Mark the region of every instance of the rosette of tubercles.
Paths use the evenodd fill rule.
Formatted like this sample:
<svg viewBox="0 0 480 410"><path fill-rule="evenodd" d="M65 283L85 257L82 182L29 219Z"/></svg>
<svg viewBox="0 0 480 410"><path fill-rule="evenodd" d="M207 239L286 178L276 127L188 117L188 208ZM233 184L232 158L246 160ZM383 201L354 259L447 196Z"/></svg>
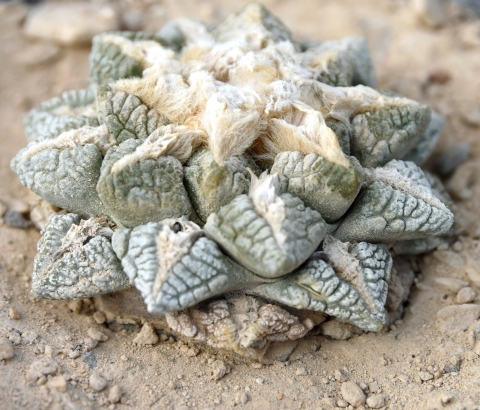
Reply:
<svg viewBox="0 0 480 410"><path fill-rule="evenodd" d="M49 202L65 210L51 218L39 243L32 286L35 297L59 299L83 298L133 287L139 290L150 312L168 313L179 311L234 290L293 308L323 312L366 330L380 330L385 320L384 308L392 263L390 252L418 254L433 249L452 228L454 217L448 207L450 200L436 178L418 167L428 158L442 130L444 120L427 106L395 94L376 90L375 74L364 39L355 38L334 41L299 43L279 20L255 2L217 26L186 19L171 22L156 34L115 32L95 37L90 62L91 85L87 90L69 91L33 110L24 118L29 143L11 162L22 183Z"/></svg>

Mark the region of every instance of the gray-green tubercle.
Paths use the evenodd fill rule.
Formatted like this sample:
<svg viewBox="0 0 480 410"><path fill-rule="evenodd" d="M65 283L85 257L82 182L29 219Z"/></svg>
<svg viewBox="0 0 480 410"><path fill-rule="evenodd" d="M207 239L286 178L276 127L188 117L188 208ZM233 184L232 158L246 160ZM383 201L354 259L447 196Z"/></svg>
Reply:
<svg viewBox="0 0 480 410"><path fill-rule="evenodd" d="M294 40L288 28L262 6L253 2L216 27L193 20L172 22L157 34L125 32L105 33L95 38L90 61L91 86L85 90L66 92L31 111L25 118L25 130L30 142L10 163L22 183L47 201L68 212L53 215L39 242L32 283L32 293L39 298L68 299L84 298L134 287L140 292L150 312L169 313L189 309L213 297L222 298L232 290L295 309L319 311L366 330L378 331L385 323L385 305L392 262L389 249L398 254L419 254L435 248L452 232L454 217L448 207L453 204L438 179L419 167L430 155L444 125L443 119L425 105L391 93L376 90L376 78L365 40L357 38L303 44Z"/></svg>

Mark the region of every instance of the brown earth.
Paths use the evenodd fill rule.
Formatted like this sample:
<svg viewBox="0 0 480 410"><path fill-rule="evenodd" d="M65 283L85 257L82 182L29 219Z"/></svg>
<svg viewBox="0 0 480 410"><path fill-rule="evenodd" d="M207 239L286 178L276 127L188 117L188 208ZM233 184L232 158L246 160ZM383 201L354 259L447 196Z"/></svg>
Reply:
<svg viewBox="0 0 480 410"><path fill-rule="evenodd" d="M138 346L132 343L138 332L137 327L114 332L96 322L89 304L34 300L29 294L30 278L39 232L34 229L15 229L2 222L0 226L0 335L13 343L14 357L0 362L0 409L82 409L109 408L128 409L228 409L236 406L247 409L329 409L348 406L343 395L350 379L362 388L371 407L384 399L387 409L471 409L480 408L480 307L478 295L471 303L459 304L452 284L441 286L435 279L441 277L465 280L476 293L480 293L480 134L480 120L476 122L469 113L480 105L480 43L464 40L478 22L450 22L439 30L422 26L405 1L348 0L300 1L268 0L265 4L288 25L299 39L335 39L351 35L366 36L376 64L380 87L393 90L429 104L445 117L448 123L436 152L448 152L455 142L470 143L471 155L446 182L457 201L465 232L440 249L418 260L407 260L418 274L404 317L389 329L381 332L355 335L347 340L336 340L323 336L309 336L298 345L287 361L267 365L166 338L153 346ZM0 201L26 214L38 199L19 183L9 166L10 159L26 144L22 128L22 115L30 108L66 90L88 86L88 47L56 48L46 41L30 40L23 35L22 25L29 7L15 2L0 4ZM183 16L218 21L242 5L243 1L125 1L114 3L123 10L145 18L141 23L146 31L156 31L169 19ZM72 348L91 334L86 330L93 327L109 337L87 354L72 359ZM54 373L33 382L28 372L32 363L41 359L55 361ZM101 386L101 380L90 380L91 375L99 375L108 382L106 388L97 393L91 386ZM114 385L121 387L122 399L118 404L109 404L115 393ZM48 52L50 57L38 60Z"/></svg>

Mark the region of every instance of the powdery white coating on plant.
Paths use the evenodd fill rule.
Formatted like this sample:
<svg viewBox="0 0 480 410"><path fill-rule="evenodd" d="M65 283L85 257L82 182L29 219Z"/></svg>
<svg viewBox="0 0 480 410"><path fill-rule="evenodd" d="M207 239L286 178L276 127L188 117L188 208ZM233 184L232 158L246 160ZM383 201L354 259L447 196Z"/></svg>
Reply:
<svg viewBox="0 0 480 410"><path fill-rule="evenodd" d="M454 216L448 207L453 204L438 179L418 168L431 154L445 121L425 105L389 92L377 91L375 74L365 41L359 38L307 43L296 42L289 30L259 3L252 3L217 26L183 18L169 23L156 34L127 32L104 33L94 39L90 62L91 88L65 93L33 110L24 118L29 143L10 164L23 183L53 205L73 213L53 216L40 242L32 284L34 296L50 298L81 298L134 286L142 295L149 312L167 314L166 320L173 329L184 336L249 355L271 340L290 340L304 336L314 325L312 319L299 320L295 308L310 311L311 317L327 314L366 330L379 331L385 322L385 306L392 263L389 246L398 254L417 254L436 248L453 229ZM236 310L253 308L246 323ZM205 305L199 304L213 297L221 299ZM288 306L288 312L272 303Z"/></svg>

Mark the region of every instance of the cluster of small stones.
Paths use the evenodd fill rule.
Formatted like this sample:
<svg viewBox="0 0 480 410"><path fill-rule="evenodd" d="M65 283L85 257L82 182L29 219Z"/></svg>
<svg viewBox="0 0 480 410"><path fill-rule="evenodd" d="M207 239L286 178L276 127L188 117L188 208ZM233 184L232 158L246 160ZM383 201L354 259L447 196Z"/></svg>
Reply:
<svg viewBox="0 0 480 410"><path fill-rule="evenodd" d="M25 131L30 142L13 160L11 166L23 184L62 211L52 216L39 242L32 283L34 297L54 299L79 299L137 288L150 312L164 314L170 327L184 336L241 352L264 346L267 340L292 340L303 336L316 325L315 315L329 316L367 331L379 331L385 323L385 307L392 269L392 252L397 255L425 253L435 248L452 232L454 221L450 199L437 178L419 167L429 157L443 128L444 120L427 106L395 94L376 90L375 72L363 38L303 43L295 41L286 27L259 4L252 3L217 26L183 19L169 23L156 34L139 32L109 32L95 37L90 58L90 88L66 92L31 111L25 118Z"/></svg>

